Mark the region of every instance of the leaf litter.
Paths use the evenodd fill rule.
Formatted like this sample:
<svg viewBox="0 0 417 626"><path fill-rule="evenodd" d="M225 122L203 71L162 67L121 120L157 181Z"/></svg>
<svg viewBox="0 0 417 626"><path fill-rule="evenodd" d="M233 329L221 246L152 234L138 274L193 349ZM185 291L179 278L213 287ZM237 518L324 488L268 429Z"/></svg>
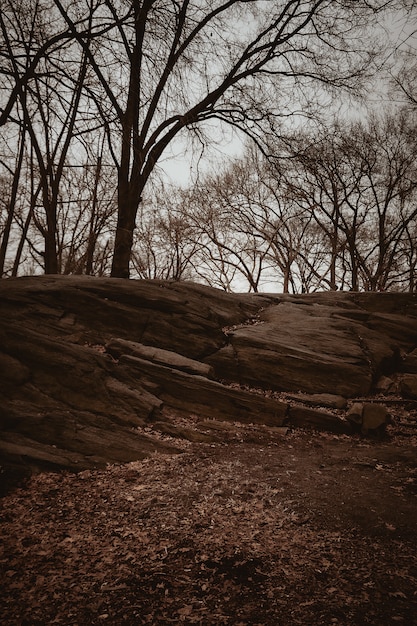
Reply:
<svg viewBox="0 0 417 626"><path fill-rule="evenodd" d="M211 442L181 440L182 453L171 456L155 454L139 462L109 466L104 470L39 474L1 500L0 605L2 626L72 625L190 624L213 625L351 625L417 624L416 485L417 473L416 438L394 423L385 441L298 430L273 429L256 425L205 423L182 419L176 426L217 434Z"/></svg>

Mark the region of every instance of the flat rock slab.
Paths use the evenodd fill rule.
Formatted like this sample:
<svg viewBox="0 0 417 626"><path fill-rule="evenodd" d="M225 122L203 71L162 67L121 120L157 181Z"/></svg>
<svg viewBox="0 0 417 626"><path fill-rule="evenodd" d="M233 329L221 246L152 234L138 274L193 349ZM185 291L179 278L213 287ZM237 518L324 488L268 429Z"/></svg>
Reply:
<svg viewBox="0 0 417 626"><path fill-rule="evenodd" d="M208 365L199 361L185 357L175 352L145 345L141 343L114 338L106 346L106 351L114 357L118 358L123 355L129 355L151 361L157 364L170 367L181 370L190 374L213 378L213 369Z"/></svg>
<svg viewBox="0 0 417 626"><path fill-rule="evenodd" d="M303 393L295 394L285 394L286 399L291 400L308 405L338 409L345 409L347 405L347 400L343 396L323 393L319 394L307 394Z"/></svg>
<svg viewBox="0 0 417 626"><path fill-rule="evenodd" d="M289 418L287 422L290 426L301 428L310 428L321 431L327 431L339 434L352 434L353 430L351 424L346 420L341 418L337 415L323 410L314 409L310 407L305 407L296 405L289 408Z"/></svg>
<svg viewBox="0 0 417 626"><path fill-rule="evenodd" d="M121 362L129 365L131 370L136 371L142 385L148 381L157 396L163 400L164 404L177 410L209 418L246 423L259 423L274 426L282 426L286 418L289 404L278 400L266 398L262 395L231 387L209 379L160 365L128 355L121 357Z"/></svg>

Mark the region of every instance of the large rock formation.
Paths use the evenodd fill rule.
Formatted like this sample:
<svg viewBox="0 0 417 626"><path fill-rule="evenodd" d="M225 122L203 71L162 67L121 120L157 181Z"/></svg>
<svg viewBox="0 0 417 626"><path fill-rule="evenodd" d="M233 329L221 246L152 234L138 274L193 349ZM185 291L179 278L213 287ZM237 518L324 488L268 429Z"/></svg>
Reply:
<svg viewBox="0 0 417 626"><path fill-rule="evenodd" d="M416 370L417 322L417 297L412 294L321 293L297 296L266 294L229 294L196 284L158 281L128 281L102 278L53 276L12 279L0 281L0 450L2 466L26 464L30 466L75 469L137 459L153 451L176 452L176 447L151 434L146 425L165 423L164 432L176 433L166 422L167 409L211 419L263 423L273 426L290 424L350 433L351 423L340 414L322 407L344 407L347 399L371 394L381 376L401 386L410 394Z"/></svg>
<svg viewBox="0 0 417 626"><path fill-rule="evenodd" d="M406 294L360 294L332 292L298 296L285 296L270 297L269 305L263 308L254 324L238 326L227 331L227 345L206 359L219 374L231 379L266 388L294 391L300 390L309 393L331 393L349 397L370 392L375 381L384 373L390 373L398 369L404 351L409 351L416 343L417 297Z"/></svg>

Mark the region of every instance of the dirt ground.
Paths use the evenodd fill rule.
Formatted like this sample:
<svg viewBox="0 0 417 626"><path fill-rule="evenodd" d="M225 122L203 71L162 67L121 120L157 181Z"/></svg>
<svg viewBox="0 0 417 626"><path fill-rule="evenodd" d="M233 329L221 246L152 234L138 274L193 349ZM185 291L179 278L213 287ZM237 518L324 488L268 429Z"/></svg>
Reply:
<svg viewBox="0 0 417 626"><path fill-rule="evenodd" d="M168 624L302 626L417 625L417 413L398 409L385 439L379 440L314 432L206 422L207 431L220 434L213 443L180 442L182 453L174 456L155 455L140 462L79 473L39 474L1 499L0 612L2 626L71 625L161 625Z"/></svg>

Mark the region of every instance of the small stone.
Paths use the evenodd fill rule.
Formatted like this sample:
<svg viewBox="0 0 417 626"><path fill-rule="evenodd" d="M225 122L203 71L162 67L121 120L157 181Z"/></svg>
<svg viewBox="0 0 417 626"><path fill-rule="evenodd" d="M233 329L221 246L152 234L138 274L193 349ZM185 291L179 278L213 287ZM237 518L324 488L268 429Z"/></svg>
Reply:
<svg viewBox="0 0 417 626"><path fill-rule="evenodd" d="M417 374L403 374L400 378L400 389L403 396L414 399L417 399Z"/></svg>
<svg viewBox="0 0 417 626"><path fill-rule="evenodd" d="M363 407L362 422L362 433L367 434L371 431L379 431L384 430L389 420L389 416L386 407L382 405L373 403L365 403Z"/></svg>

